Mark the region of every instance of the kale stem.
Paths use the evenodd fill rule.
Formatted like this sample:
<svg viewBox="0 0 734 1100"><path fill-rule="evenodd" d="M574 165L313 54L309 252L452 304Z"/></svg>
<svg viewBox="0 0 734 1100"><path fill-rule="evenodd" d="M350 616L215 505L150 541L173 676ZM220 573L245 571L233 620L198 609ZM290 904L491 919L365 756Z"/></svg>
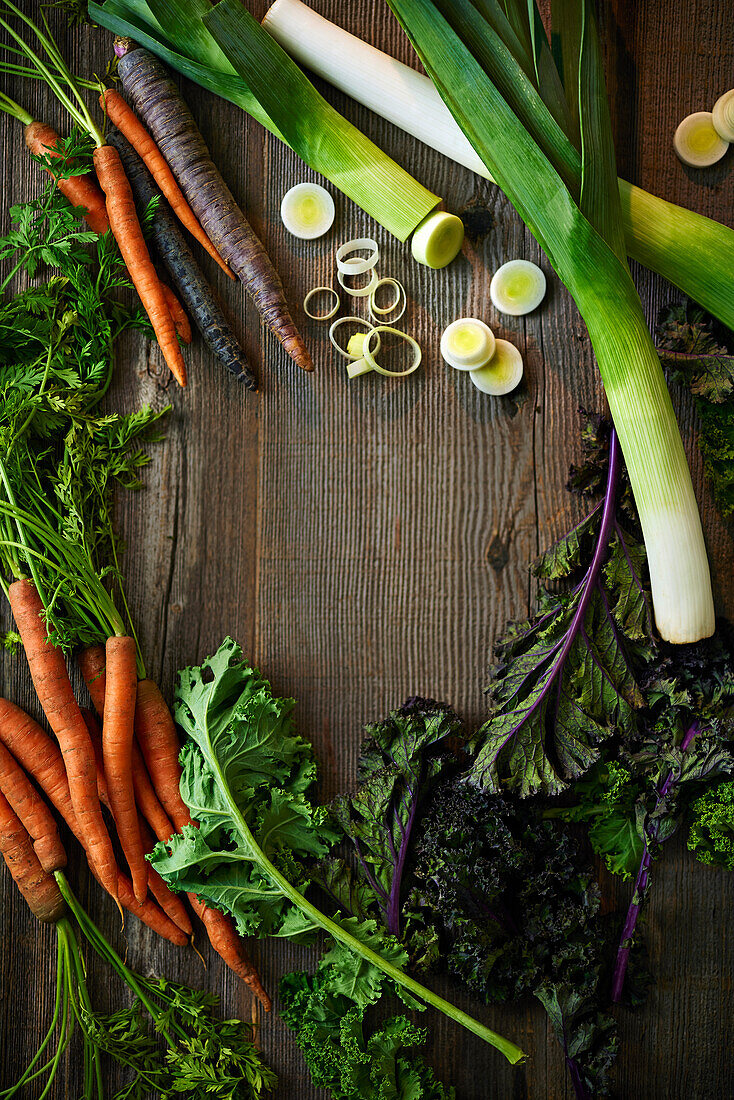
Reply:
<svg viewBox="0 0 734 1100"><path fill-rule="evenodd" d="M279 888L283 895L287 898L318 927L382 972L417 998L441 1012L500 1051L512 1065L526 1061L526 1054L515 1044L496 1033L465 1012L422 985L401 969L346 931L338 922L328 917L304 896L271 862L256 841L228 784L210 737L206 729L204 733L208 743L207 761L212 770L221 795L230 812L234 826L240 836L244 848L251 853L253 859L268 880Z"/></svg>
<svg viewBox="0 0 734 1100"><path fill-rule="evenodd" d="M578 1064L566 1052L565 1058L569 1074L577 1100L592 1100L591 1095L588 1091L582 1079Z"/></svg>
<svg viewBox="0 0 734 1100"><path fill-rule="evenodd" d="M649 874L653 859L661 843L654 832L646 826L643 839L643 853L635 881L632 898L626 916L619 944L613 977L611 998L613 1003L620 1003L621 999L636 927L649 884ZM659 808L678 779L677 774L672 768L657 792L655 811ZM698 723L694 722L686 733L680 745L681 754L685 753L700 730Z"/></svg>

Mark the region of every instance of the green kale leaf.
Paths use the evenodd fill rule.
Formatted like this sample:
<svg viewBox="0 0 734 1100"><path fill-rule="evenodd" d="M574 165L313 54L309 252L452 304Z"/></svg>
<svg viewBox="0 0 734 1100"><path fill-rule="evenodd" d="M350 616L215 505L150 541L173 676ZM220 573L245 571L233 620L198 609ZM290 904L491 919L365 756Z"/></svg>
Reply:
<svg viewBox="0 0 734 1100"><path fill-rule="evenodd" d="M670 370L672 381L689 388L693 394L701 425L699 444L718 505L726 518L734 515L734 335L693 303L685 301L667 307L662 311L657 330L659 352L663 365Z"/></svg>
<svg viewBox="0 0 734 1100"><path fill-rule="evenodd" d="M441 750L445 755L447 738L459 736L461 727L458 718L450 709L431 700L414 698L392 713L384 722L367 727L358 767L359 788L355 794L338 796L331 805L331 813L353 845L363 876L363 887L369 886L374 894L382 921L393 935L399 935L403 880L414 825L422 803L442 769Z"/></svg>
<svg viewBox="0 0 734 1100"><path fill-rule="evenodd" d="M532 618L511 623L496 645L497 663L490 687L491 715L476 737L476 754L469 774L472 781L488 790L510 789L524 796L536 793L557 794L600 759L600 747L614 732L630 738L636 730L638 710L645 704L633 667L634 658L650 653L655 646L642 540L621 524L618 506L622 478L620 446L612 432L604 498L592 513L539 559L532 569L544 586L539 610Z"/></svg>
<svg viewBox="0 0 734 1100"><path fill-rule="evenodd" d="M344 990L337 966L326 956L313 977L301 972L284 975L280 985L283 1018L295 1033L296 1042L303 1052L314 1086L330 1090L333 1100L453 1100L455 1091L442 1085L420 1056L410 1050L425 1043L426 1033L402 1016L392 1017L371 1030L365 1019L365 1006L354 1001Z"/></svg>
<svg viewBox="0 0 734 1100"><path fill-rule="evenodd" d="M729 781L710 787L691 804L689 812L689 831L687 845L701 863L723 867L734 871L734 782Z"/></svg>

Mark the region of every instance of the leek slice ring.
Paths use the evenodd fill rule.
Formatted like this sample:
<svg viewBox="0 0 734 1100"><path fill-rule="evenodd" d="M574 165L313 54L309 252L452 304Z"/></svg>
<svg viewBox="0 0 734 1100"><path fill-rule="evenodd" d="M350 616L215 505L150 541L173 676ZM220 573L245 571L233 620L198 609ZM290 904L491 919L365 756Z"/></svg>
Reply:
<svg viewBox="0 0 734 1100"><path fill-rule="evenodd" d="M421 363L422 357L422 350L416 340L408 334L391 326L381 325L373 328L368 332L364 342L363 351L363 357L373 370L386 377L404 377L413 373ZM379 342L381 332L399 336L414 349L414 362L404 371L391 371L378 364L373 356L380 351L380 343L373 353L370 349L370 345L374 336L377 336Z"/></svg>
<svg viewBox="0 0 734 1100"><path fill-rule="evenodd" d="M357 324L365 326L367 330L366 337L371 335L374 329L370 322L363 318L355 316L348 316L337 319L330 327L329 332L329 338L332 344L341 356L351 362L357 361L364 356L355 356L349 353L346 349L339 345L334 334L338 327L348 322L353 322ZM376 351L379 352L380 344L379 342Z"/></svg>
<svg viewBox="0 0 734 1100"><path fill-rule="evenodd" d="M326 321L331 319L338 311L341 304L341 300L338 294L332 287L326 286L318 286L311 289L307 294L303 303L303 309L306 316L315 321ZM321 293L327 293L333 295L335 304L329 312L321 314L316 314L308 310L308 305L310 301L315 295Z"/></svg>
<svg viewBox="0 0 734 1100"><path fill-rule="evenodd" d="M337 269L341 273L347 275L355 275L364 273L375 268L380 258L380 251L378 243L373 238L356 238L344 243L337 248L335 256ZM353 251L371 249L371 255L365 258L359 257L348 258Z"/></svg>
<svg viewBox="0 0 734 1100"><path fill-rule="evenodd" d="M390 277L383 277L378 280L369 296L368 306L370 315L373 319L378 320L391 314L402 305L401 311L389 319L394 322L402 318L407 308L407 295L403 284L397 279ZM396 294L393 302L388 307L378 307L375 301L378 289L382 286L391 286L395 288Z"/></svg>
<svg viewBox="0 0 734 1100"><path fill-rule="evenodd" d="M337 273L337 280L344 291L353 298L358 298L369 297L373 292L379 282L377 271L373 268L368 270L371 276L369 281L364 287L354 288L345 284L344 279L348 277L356 276L360 274L366 274L366 272L349 271L344 273L340 269Z"/></svg>

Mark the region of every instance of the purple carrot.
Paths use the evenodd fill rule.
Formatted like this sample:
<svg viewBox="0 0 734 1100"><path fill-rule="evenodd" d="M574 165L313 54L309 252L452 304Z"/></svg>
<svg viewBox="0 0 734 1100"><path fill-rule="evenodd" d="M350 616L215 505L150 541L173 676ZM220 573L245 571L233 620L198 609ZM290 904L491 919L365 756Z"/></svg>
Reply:
<svg viewBox="0 0 734 1100"><path fill-rule="evenodd" d="M124 91L169 165L181 189L207 235L232 270L241 280L252 297L262 318L294 361L305 371L313 371L313 362L290 314L282 284L262 243L254 232L212 160L209 150L178 88L158 59L126 38L115 39L115 53L119 59L118 70Z"/></svg>
<svg viewBox="0 0 734 1100"><path fill-rule="evenodd" d="M643 837L643 853L635 881L632 899L629 906L622 932L612 982L612 1003L619 1003L621 999L635 930L644 899L648 888L650 870L656 850L660 845L654 830L650 831L646 825ZM659 808L670 792L677 779L677 775L672 769L657 792L655 811ZM680 745L681 754L685 753L700 730L698 723L694 723L686 733Z"/></svg>

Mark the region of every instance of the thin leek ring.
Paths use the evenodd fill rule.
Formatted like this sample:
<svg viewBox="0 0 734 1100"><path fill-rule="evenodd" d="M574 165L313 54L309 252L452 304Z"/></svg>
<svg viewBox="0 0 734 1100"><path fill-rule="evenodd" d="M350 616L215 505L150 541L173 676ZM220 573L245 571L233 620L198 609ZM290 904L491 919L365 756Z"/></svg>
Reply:
<svg viewBox="0 0 734 1100"><path fill-rule="evenodd" d="M363 357L362 355L358 356L352 355L345 349L338 344L334 335L336 329L341 325L348 322L354 322L358 324L366 326L367 330L366 336L370 336L374 328L366 319L355 316L348 316L337 319L330 327L329 334L329 338L332 344L340 355L344 358L350 361L357 361ZM375 351L379 351L380 343Z"/></svg>
<svg viewBox="0 0 734 1100"><path fill-rule="evenodd" d="M380 325L372 328L365 338L362 356L375 372L387 377L404 377L413 373L421 363L422 357L422 350L416 340L406 333L391 326ZM394 334L402 338L413 347L415 355L414 361L409 368L403 371L391 371L379 365L373 357L380 349L379 342L374 354L370 349L370 345L373 336L377 335L379 341L380 332Z"/></svg>
<svg viewBox="0 0 734 1100"><path fill-rule="evenodd" d="M345 277L350 276L354 276L367 273L354 271L343 273L340 269L337 273L337 280L344 291L353 298L359 298L368 297L374 290L379 281L376 270L371 269L371 276L370 280L364 287L358 288L352 288L346 285L344 281Z"/></svg>
<svg viewBox="0 0 734 1100"><path fill-rule="evenodd" d="M310 290L307 294L303 303L303 310L307 317L316 321L323 321L330 320L339 310L341 303L339 295L332 287L324 286L318 286ZM327 313L319 315L309 312L308 305L312 297L319 293L328 293L333 295L336 303L331 311Z"/></svg>
<svg viewBox="0 0 734 1100"><path fill-rule="evenodd" d="M338 271L346 275L355 275L364 273L375 268L380 258L380 251L379 246L373 238L357 238L344 243L337 248L335 256ZM366 258L356 257L351 259L347 259L350 253L361 249L372 249L372 254Z"/></svg>
<svg viewBox="0 0 734 1100"><path fill-rule="evenodd" d="M405 289L400 281L390 277L383 277L378 280L369 296L368 305L370 316L377 320L390 314L400 306L402 298L402 308L399 313L390 319L394 322L398 320L404 315L407 305L407 297ZM383 285L388 285L396 288L397 294L393 303L386 308L378 307L375 302L377 291Z"/></svg>

